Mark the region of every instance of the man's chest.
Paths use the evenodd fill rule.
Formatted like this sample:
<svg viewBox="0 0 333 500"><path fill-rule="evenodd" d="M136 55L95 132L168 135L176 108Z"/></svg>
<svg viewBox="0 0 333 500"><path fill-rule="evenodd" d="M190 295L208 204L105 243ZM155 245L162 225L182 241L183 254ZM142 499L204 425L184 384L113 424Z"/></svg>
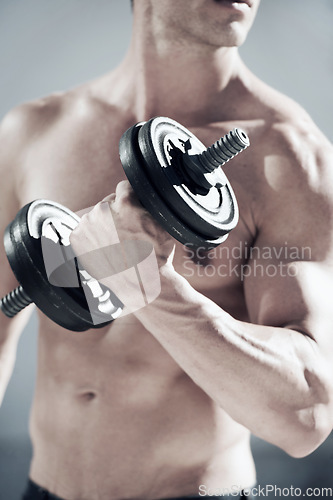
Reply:
<svg viewBox="0 0 333 500"><path fill-rule="evenodd" d="M61 140L50 140L35 146L27 156L21 169L18 184L18 192L20 203L23 205L33 200L40 198L48 199L62 204L74 211L79 211L93 206L110 194L114 192L117 184L126 178L120 162L116 145L111 136L109 142L103 141L103 143L93 138L86 137L86 141L79 144L62 144Z"/></svg>

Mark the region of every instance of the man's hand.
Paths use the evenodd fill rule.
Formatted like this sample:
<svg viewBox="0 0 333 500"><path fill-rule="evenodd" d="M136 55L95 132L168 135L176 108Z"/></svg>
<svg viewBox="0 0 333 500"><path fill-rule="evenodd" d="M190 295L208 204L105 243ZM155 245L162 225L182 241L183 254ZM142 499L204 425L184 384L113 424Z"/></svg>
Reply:
<svg viewBox="0 0 333 500"><path fill-rule="evenodd" d="M91 211L84 215L76 229L71 233L70 242L74 252L80 262L91 275L97 279L108 276L119 272L124 263L119 263L119 251L114 250L128 241L139 243L131 245L131 260L137 263L141 261L145 247L140 243L150 243L154 248L158 266L172 265L175 243L174 239L160 226L142 206L138 200L128 181L122 181L117 185L115 193L108 196L94 207Z"/></svg>

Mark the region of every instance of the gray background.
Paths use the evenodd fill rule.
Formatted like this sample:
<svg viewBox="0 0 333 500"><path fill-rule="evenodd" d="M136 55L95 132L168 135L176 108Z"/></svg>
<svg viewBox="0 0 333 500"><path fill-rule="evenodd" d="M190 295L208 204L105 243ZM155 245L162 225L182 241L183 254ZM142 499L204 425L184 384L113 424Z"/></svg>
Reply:
<svg viewBox="0 0 333 500"><path fill-rule="evenodd" d="M131 15L128 0L0 0L0 117L18 103L71 87L108 71L120 61L128 44L131 27ZM257 19L245 45L241 50L244 60L253 71L266 82L295 99L307 110L322 130L332 139L333 114L331 92L333 85L333 53L332 46L333 0L263 0ZM0 412L0 500L16 500L23 487L31 452L28 436L28 416L33 390L36 361L36 319L34 315L20 340L15 370ZM309 457L299 460L292 459L279 450L257 439L253 438L253 448L258 468L258 481L262 484L275 484L281 487L298 486L333 486L333 481L330 477L333 463L333 440L331 436L322 447Z"/></svg>

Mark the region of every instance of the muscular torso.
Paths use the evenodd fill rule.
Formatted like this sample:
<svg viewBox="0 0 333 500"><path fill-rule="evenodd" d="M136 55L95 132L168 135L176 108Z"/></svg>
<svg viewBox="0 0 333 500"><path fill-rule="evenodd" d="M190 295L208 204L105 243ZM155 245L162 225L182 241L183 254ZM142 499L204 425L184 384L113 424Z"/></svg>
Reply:
<svg viewBox="0 0 333 500"><path fill-rule="evenodd" d="M118 319L107 328L80 333L72 333L60 328L40 314L37 385L32 410L30 427L34 450L31 472L32 479L62 497L75 500L142 498L151 499L197 494L199 485L204 484L217 488L252 485L256 478L249 443L249 432L233 420L206 395L181 369L154 338L131 316ZM59 114L54 126L48 118L36 140L29 147L18 173L19 199L21 206L37 198L52 199L76 211L92 206L115 190L117 183L125 177L118 156L118 142L121 135L135 121L133 117L100 101L92 102L83 97L79 94L56 103L50 114ZM248 259L244 249L252 243L255 231L252 218L251 176L246 169L263 160L255 156L257 149L250 150L234 160L225 168L241 207L241 221L220 250L207 257L200 253L198 266L181 245L177 244L174 264L177 271L185 276L193 287L213 300L232 315L242 320L248 320L239 266ZM243 126L255 143L262 132L262 121L248 119L197 128L184 123L208 145L235 126ZM236 246L240 251L231 253Z"/></svg>

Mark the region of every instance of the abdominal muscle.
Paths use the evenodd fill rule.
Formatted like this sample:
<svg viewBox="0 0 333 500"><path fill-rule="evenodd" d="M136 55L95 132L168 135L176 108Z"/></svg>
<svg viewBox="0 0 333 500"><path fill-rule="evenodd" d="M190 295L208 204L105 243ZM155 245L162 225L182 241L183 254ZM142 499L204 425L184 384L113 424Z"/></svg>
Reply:
<svg viewBox="0 0 333 500"><path fill-rule="evenodd" d="M30 477L37 483L60 497L70 500L154 499L197 494L202 483L211 489L228 488L235 485L250 486L255 480L255 472L249 445L249 433L245 428L235 422L221 409L217 408L207 395L187 376L158 343L132 316L119 319L106 328L80 333L69 332L56 326L41 315L36 391L31 414L30 428L34 451Z"/></svg>

